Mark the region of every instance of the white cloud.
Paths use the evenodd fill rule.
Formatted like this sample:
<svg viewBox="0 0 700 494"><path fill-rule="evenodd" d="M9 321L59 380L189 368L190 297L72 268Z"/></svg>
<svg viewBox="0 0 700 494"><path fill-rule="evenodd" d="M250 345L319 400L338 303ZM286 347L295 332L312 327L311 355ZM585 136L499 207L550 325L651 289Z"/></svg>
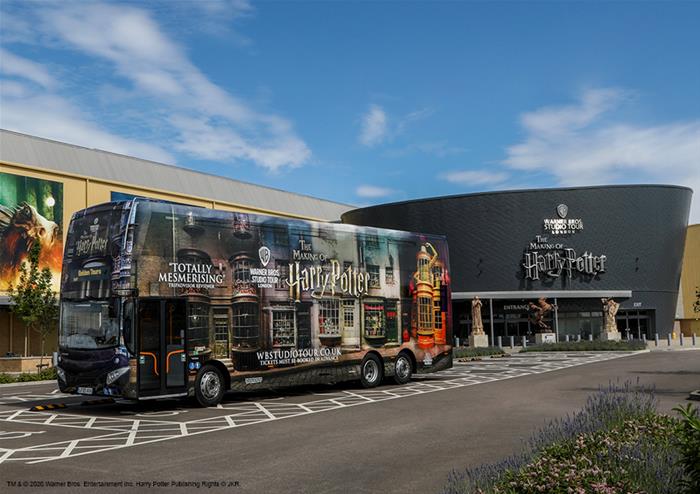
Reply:
<svg viewBox="0 0 700 494"><path fill-rule="evenodd" d="M392 140L406 131L408 127L419 121L427 118L434 114L434 109L427 107L412 111L402 116L396 117L391 117L387 113L384 108L376 104L371 104L368 110L362 117L360 134L358 139L361 144L367 147L374 147L387 141ZM392 151L397 154L415 152L417 149L401 149Z"/></svg>
<svg viewBox="0 0 700 494"><path fill-rule="evenodd" d="M504 172L496 172L480 170L463 170L461 171L453 171L447 172L441 175L441 178L451 183L465 185L478 185L497 184L503 182L509 178L509 174Z"/></svg>
<svg viewBox="0 0 700 494"><path fill-rule="evenodd" d="M356 188L356 193L359 197L370 198L379 198L389 196L395 193L393 189L370 185L361 185Z"/></svg>
<svg viewBox="0 0 700 494"><path fill-rule="evenodd" d="M585 91L582 95L578 104L555 107L545 107L522 115L521 120L522 125L530 132L553 136L561 135L571 131L583 128L593 123L598 117L619 105L621 101L628 96L627 92L614 88L599 88Z"/></svg>
<svg viewBox="0 0 700 494"><path fill-rule="evenodd" d="M7 91L4 83L0 91L2 108L0 115L0 127L7 129L74 144L143 158L166 163L174 163L175 159L170 153L157 146L112 134L93 121L88 115L60 96L49 94L32 94L26 87L21 91Z"/></svg>
<svg viewBox="0 0 700 494"><path fill-rule="evenodd" d="M407 127L419 121L427 118L431 116L435 113L434 109L428 107L410 112L401 118L399 120L393 133L398 135L404 132Z"/></svg>
<svg viewBox="0 0 700 494"><path fill-rule="evenodd" d="M434 156L441 158L462 154L468 152L467 148L456 146L451 146L445 139L440 141L412 142L406 146L387 150L383 153L385 157L395 158L399 158L419 153Z"/></svg>
<svg viewBox="0 0 700 494"><path fill-rule="evenodd" d="M180 136L175 147L179 150L211 160L221 160L242 158L254 161L270 170L275 171L284 166L295 167L301 166L308 158L308 150L302 142L282 135L266 142L255 145L251 143L230 127L222 127L214 125L208 120L203 118L193 118L182 115L171 117L171 122L180 130Z"/></svg>
<svg viewBox="0 0 700 494"><path fill-rule="evenodd" d="M175 135L178 149L196 158L228 162L247 159L268 170L276 171L284 167L300 166L310 159L311 152L305 142L297 136L292 124L282 116L257 111L241 100L208 79L189 58L185 50L165 33L145 9L132 6L100 3L67 3L58 7L53 4L38 4L37 13L44 36L52 36L54 46L67 47L108 62L114 67L117 78L109 82L113 85L129 80L141 102L147 101L148 109L138 108L154 116L169 115L152 124L155 128L164 122L168 128L160 129L161 134ZM207 6L205 10L235 9L237 17L251 11L250 5L244 1L220 1ZM204 138L209 144L209 148L193 140ZM225 149L227 153L217 154L210 149ZM202 135L202 128L211 132L207 135ZM119 104L129 103L123 100Z"/></svg>
<svg viewBox="0 0 700 494"><path fill-rule="evenodd" d="M55 86L55 80L44 66L22 57L16 55L0 47L0 72L12 76L17 76L33 82L46 88L50 88Z"/></svg>
<svg viewBox="0 0 700 494"><path fill-rule="evenodd" d="M508 148L504 164L516 170L539 171L553 174L561 185L591 185L613 183L636 183L651 182L676 184L693 187L696 196L700 195L700 120L679 121L655 125L645 125L606 120L607 116L627 99L628 92L611 89L598 89L584 92L577 104L555 107L545 107L523 115L521 121L526 133L524 141ZM691 221L700 222L700 197L696 197L691 211Z"/></svg>
<svg viewBox="0 0 700 494"><path fill-rule="evenodd" d="M387 117L385 111L378 105L372 104L366 114L363 116L359 141L363 146L372 147L382 142L387 135Z"/></svg>
<svg viewBox="0 0 700 494"><path fill-rule="evenodd" d="M254 9L248 0L204 0L206 1L193 2L195 6L201 9L208 15L227 18L228 19L248 16L253 13Z"/></svg>

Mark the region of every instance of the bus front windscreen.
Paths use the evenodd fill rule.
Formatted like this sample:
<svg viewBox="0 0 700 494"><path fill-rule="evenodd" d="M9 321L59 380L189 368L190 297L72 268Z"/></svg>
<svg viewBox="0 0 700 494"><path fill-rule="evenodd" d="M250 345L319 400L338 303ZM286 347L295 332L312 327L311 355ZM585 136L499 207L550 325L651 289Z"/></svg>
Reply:
<svg viewBox="0 0 700 494"><path fill-rule="evenodd" d="M113 347L119 344L119 326L116 312L117 300L112 293L112 271L119 259L123 228L127 212L124 202L96 207L76 213L70 221L64 257L61 288L61 309L59 337L59 346L64 349L99 349Z"/></svg>
<svg viewBox="0 0 700 494"><path fill-rule="evenodd" d="M117 345L119 341L119 323L108 301L84 301L80 302L64 301L61 304L61 319L59 339L59 345L64 348L79 349L99 349L112 347Z"/></svg>

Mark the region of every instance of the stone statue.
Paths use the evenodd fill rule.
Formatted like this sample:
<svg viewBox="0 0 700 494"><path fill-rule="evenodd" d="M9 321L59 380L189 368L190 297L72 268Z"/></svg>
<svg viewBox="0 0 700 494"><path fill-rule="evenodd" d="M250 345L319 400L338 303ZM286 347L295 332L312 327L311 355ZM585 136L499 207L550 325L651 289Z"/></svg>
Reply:
<svg viewBox="0 0 700 494"><path fill-rule="evenodd" d="M484 331L481 313L482 301L476 295L471 302L472 308L472 335L485 335Z"/></svg>
<svg viewBox="0 0 700 494"><path fill-rule="evenodd" d="M616 320L616 315L618 311L620 304L616 302L611 298L602 298L604 323L603 331L607 333L613 333L618 331Z"/></svg>
<svg viewBox="0 0 700 494"><path fill-rule="evenodd" d="M533 301L528 304L531 314L531 318L535 325L539 333L551 333L552 331L551 327L544 322L544 317L555 308L553 305L548 303L544 297L540 297L536 305Z"/></svg>

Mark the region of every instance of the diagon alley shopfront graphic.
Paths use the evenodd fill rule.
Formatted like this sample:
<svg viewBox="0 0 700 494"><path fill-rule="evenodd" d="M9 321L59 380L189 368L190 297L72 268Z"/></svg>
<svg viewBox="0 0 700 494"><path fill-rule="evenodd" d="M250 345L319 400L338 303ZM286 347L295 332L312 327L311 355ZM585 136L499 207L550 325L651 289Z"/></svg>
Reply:
<svg viewBox="0 0 700 494"><path fill-rule="evenodd" d="M245 214L220 213L161 203L150 203L148 207L137 208L135 213L136 233L126 241L132 248L129 256L114 261L113 285L123 291L136 288L140 297L175 298L187 301L188 353L204 361L211 358L231 358L236 371L257 371L301 364L354 360L373 348L381 354L409 344L421 365L429 365L451 345L450 282L447 247L443 238L393 231L389 233L346 225L334 225Z"/></svg>

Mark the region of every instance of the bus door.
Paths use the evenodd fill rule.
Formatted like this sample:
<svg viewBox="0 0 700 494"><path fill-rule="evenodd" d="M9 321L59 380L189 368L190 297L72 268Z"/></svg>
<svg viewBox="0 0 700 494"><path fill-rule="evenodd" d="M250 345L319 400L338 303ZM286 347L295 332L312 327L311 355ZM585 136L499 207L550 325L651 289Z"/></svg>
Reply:
<svg viewBox="0 0 700 494"><path fill-rule="evenodd" d="M176 299L140 299L138 306L139 380L139 397L143 397L181 394L186 392L186 355L185 340L186 318L186 301Z"/></svg>

